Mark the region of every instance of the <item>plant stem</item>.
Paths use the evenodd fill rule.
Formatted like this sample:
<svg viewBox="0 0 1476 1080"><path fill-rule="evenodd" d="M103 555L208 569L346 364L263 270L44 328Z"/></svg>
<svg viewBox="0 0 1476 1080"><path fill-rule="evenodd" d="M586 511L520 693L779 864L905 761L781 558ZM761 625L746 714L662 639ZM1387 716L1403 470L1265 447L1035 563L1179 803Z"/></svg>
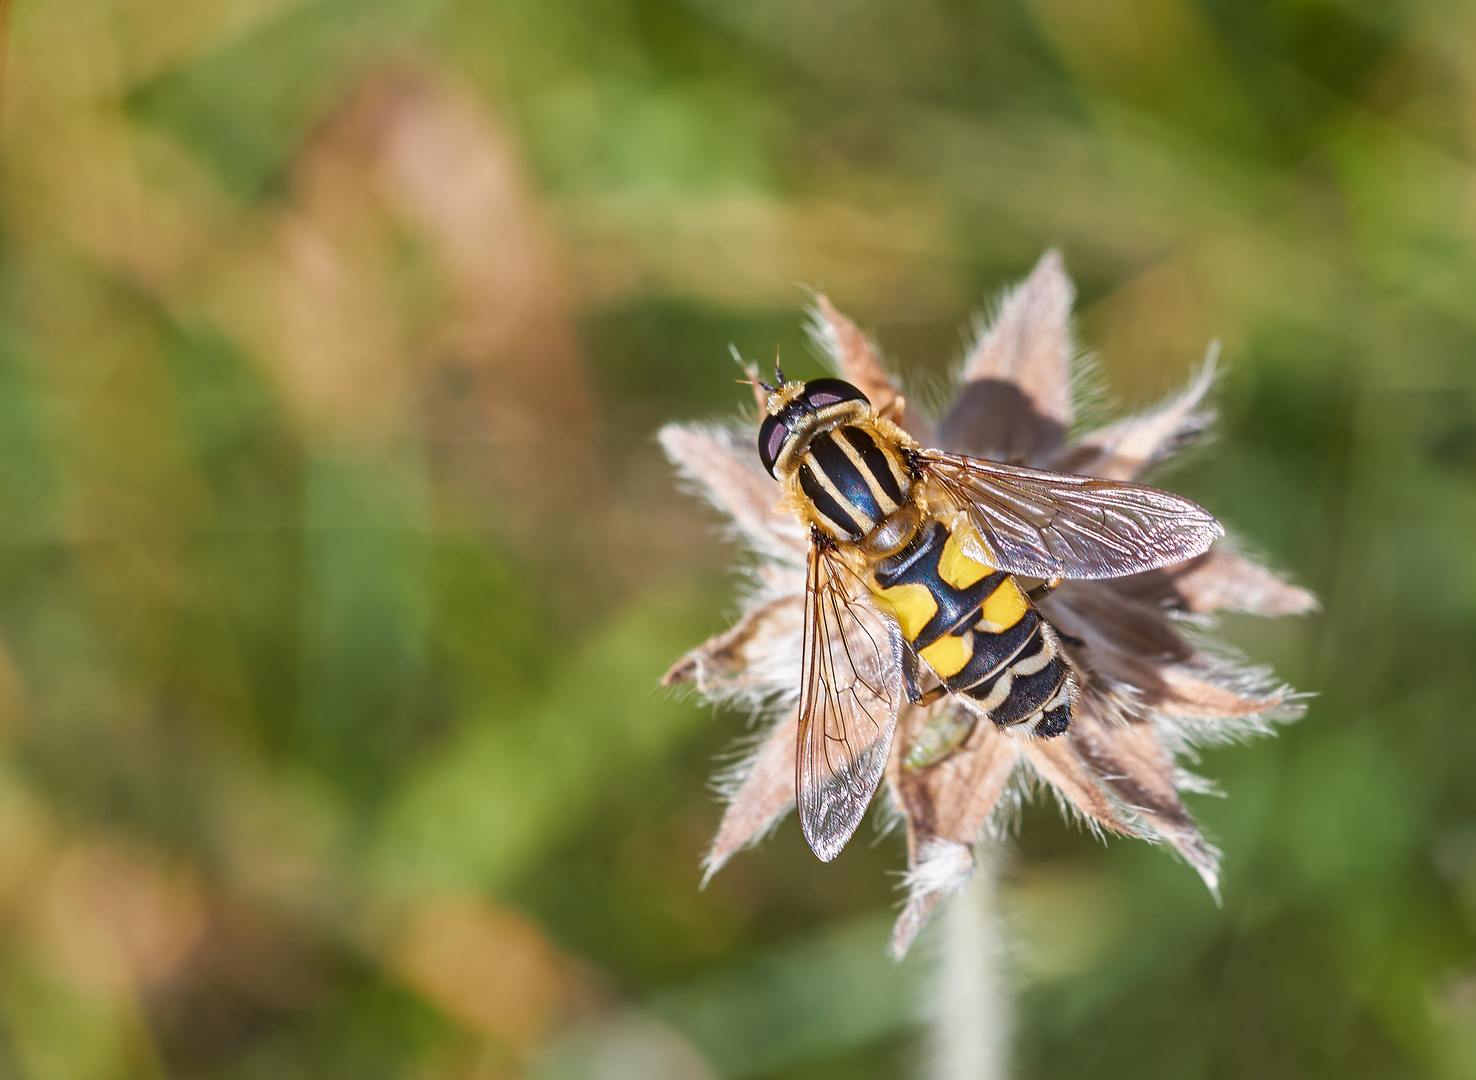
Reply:
<svg viewBox="0 0 1476 1080"><path fill-rule="evenodd" d="M966 887L947 901L938 942L936 996L934 1000L930 1080L1004 1080L1008 1073L1008 1053L1012 1014L1006 977L1003 925L999 915L996 885L1001 850L986 841L977 846L977 869Z"/></svg>

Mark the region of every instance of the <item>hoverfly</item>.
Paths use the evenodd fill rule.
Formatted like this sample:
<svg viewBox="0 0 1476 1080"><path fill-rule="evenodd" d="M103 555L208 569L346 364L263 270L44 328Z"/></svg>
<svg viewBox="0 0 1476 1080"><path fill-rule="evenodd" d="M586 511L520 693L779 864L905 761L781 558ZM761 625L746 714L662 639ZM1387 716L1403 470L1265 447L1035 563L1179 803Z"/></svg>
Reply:
<svg viewBox="0 0 1476 1080"><path fill-rule="evenodd" d="M813 851L825 862L836 856L857 828L884 772L902 699L925 705L947 695L977 716L1038 738L1058 737L1070 727L1080 680L1056 633L1032 603L1065 579L1119 577L1177 563L1203 553L1223 530L1207 511L1187 499L1147 486L1021 467L925 449L890 419L877 413L861 390L837 377L788 382L776 364L776 385L753 381L768 397L757 445L762 463L784 488L786 505L810 531L795 789L802 830ZM923 669L937 685L922 690ZM1028 591L1021 578L1041 582Z"/></svg>

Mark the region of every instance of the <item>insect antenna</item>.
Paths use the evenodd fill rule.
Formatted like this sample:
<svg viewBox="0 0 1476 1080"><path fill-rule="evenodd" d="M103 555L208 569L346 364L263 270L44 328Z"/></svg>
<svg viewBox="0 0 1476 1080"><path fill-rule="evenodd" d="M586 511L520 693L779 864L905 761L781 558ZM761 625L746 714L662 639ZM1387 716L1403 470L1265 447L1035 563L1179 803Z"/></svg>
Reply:
<svg viewBox="0 0 1476 1080"><path fill-rule="evenodd" d="M743 372L745 377L734 382L750 386L761 415L767 413L769 398L777 389L759 379L757 365L749 363L743 360L735 345L730 345L730 353Z"/></svg>
<svg viewBox="0 0 1476 1080"><path fill-rule="evenodd" d="M775 392L777 388L759 379L757 365L744 361L735 344L729 344L730 354L743 372L745 377L734 381L753 387L756 393L760 390L770 393Z"/></svg>

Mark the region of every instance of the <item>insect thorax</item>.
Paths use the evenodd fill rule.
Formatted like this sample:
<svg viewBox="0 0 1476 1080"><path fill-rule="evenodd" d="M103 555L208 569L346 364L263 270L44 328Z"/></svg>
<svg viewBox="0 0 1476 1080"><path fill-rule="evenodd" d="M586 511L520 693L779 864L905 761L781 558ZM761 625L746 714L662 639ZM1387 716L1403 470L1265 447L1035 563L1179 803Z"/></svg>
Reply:
<svg viewBox="0 0 1476 1080"><path fill-rule="evenodd" d="M916 512L913 506L914 476L904 448L879 427L863 419L818 430L797 457L792 490L803 503L813 524L835 540L854 543L896 531L896 543L884 545L893 550L910 539L917 525L907 523Z"/></svg>

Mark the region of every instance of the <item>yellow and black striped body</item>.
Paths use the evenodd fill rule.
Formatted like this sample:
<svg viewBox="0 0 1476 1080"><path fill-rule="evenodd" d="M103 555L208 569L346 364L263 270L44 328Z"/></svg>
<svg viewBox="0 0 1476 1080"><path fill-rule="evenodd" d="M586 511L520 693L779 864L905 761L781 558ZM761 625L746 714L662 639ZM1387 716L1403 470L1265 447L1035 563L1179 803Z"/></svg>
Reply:
<svg viewBox="0 0 1476 1080"><path fill-rule="evenodd" d="M1070 725L1072 706L1070 671L1055 635L1012 576L968 557L942 521L925 521L907 545L873 566L873 592L879 604L897 618L904 639L951 693L968 698L998 726L1015 725L1039 716L1032 732L1042 736L1058 735Z"/></svg>

